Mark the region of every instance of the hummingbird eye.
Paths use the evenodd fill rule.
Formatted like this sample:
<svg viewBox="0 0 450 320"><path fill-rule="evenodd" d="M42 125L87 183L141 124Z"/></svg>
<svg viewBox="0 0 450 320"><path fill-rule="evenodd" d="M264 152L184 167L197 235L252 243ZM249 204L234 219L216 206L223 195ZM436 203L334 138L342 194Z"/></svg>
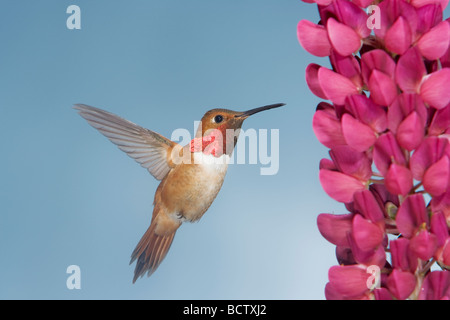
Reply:
<svg viewBox="0 0 450 320"><path fill-rule="evenodd" d="M223 121L223 116L221 115L216 115L214 118L214 122L217 123L219 123Z"/></svg>

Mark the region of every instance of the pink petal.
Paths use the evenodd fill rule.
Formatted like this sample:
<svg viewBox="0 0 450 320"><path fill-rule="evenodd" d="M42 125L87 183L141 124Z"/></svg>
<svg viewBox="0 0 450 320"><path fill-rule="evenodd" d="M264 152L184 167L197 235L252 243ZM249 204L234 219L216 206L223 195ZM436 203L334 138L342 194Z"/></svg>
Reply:
<svg viewBox="0 0 450 320"><path fill-rule="evenodd" d="M385 215L389 216L388 215L388 211L390 209L388 208L394 206L396 210L400 205L398 196L394 195L387 191L387 189L384 184L370 184L369 189L372 193L377 201L380 207L385 208ZM394 211L397 212L397 210Z"/></svg>
<svg viewBox="0 0 450 320"><path fill-rule="evenodd" d="M407 195L413 186L413 182L412 175L409 169L401 165L396 164L392 164L389 169L385 177L385 183L388 190L391 193L404 196Z"/></svg>
<svg viewBox="0 0 450 320"><path fill-rule="evenodd" d="M393 300L393 298L391 294L388 289L381 287L382 288L377 288L373 291L375 298L375 300Z"/></svg>
<svg viewBox="0 0 450 320"><path fill-rule="evenodd" d="M416 280L415 276L411 273L406 271L402 271L397 269L394 269L389 276L387 280L387 286L390 292L398 299L403 300L409 297L409 296L413 291L416 285Z"/></svg>
<svg viewBox="0 0 450 320"><path fill-rule="evenodd" d="M381 244L384 237L384 233L379 226L365 219L361 215L357 214L353 217L352 230L352 234L355 241L357 245L361 250L366 251L373 250L377 248Z"/></svg>
<svg viewBox="0 0 450 320"><path fill-rule="evenodd" d="M348 114L344 114L341 120L342 124L342 131L347 144L359 152L363 152L370 148L374 144L376 140L376 136L374 132L371 128L357 120Z"/></svg>
<svg viewBox="0 0 450 320"><path fill-rule="evenodd" d="M363 190L354 194L354 209L358 212L362 214L365 218L375 223L383 225L384 219L384 213L374 195L371 191L367 190Z"/></svg>
<svg viewBox="0 0 450 320"><path fill-rule="evenodd" d="M361 77L361 70L360 65L357 59L353 55L345 56L340 56L337 52L333 50L330 56L330 60L335 71L351 80L357 87L362 87L363 85Z"/></svg>
<svg viewBox="0 0 450 320"><path fill-rule="evenodd" d="M448 237L444 243L442 247L438 248L435 253L434 257L440 264L445 266L448 269L450 266L450 238ZM450 294L448 296L450 299Z"/></svg>
<svg viewBox="0 0 450 320"><path fill-rule="evenodd" d="M417 14L415 8L405 1L391 0L385 0L378 4L379 9L381 13L380 29L374 29L375 35L383 40L388 29L392 26L399 16L402 16L408 23L412 31L415 31L417 28L418 19Z"/></svg>
<svg viewBox="0 0 450 320"><path fill-rule="evenodd" d="M435 135L437 136L442 134L447 131L450 127L450 104L447 105L447 106L441 109L437 110L437 111L434 115L428 130L428 134L431 135Z"/></svg>
<svg viewBox="0 0 450 320"><path fill-rule="evenodd" d="M336 0L334 3L335 10L336 10L339 21L353 29L361 38L365 38L370 35L371 31L367 26L367 15L364 10L363 10L355 4L349 1L345 0Z"/></svg>
<svg viewBox="0 0 450 320"><path fill-rule="evenodd" d="M318 140L324 145L329 148L332 148L339 145L345 145L346 142L343 136L341 128L341 124L338 118L337 118L333 109L328 108L323 110L320 109L315 112L312 123L314 132Z"/></svg>
<svg viewBox="0 0 450 320"><path fill-rule="evenodd" d="M338 171L337 170L336 166L335 166L333 161L329 159L323 158L324 159L320 159L319 165L319 169L325 169L334 171Z"/></svg>
<svg viewBox="0 0 450 320"><path fill-rule="evenodd" d="M366 272L366 268L358 265L351 265L347 266L334 266L329 269L328 273L328 277L330 282L335 290L342 296L346 298L353 298L358 297L362 295L369 290L367 283L370 274Z"/></svg>
<svg viewBox="0 0 450 320"><path fill-rule="evenodd" d="M318 217L317 222L318 228L322 236L327 240L335 245L340 246L348 247L347 234L351 232L352 224L353 214L338 215L321 213Z"/></svg>
<svg viewBox="0 0 450 320"><path fill-rule="evenodd" d="M410 161L410 168L414 179L421 181L425 172L433 163L437 162L440 158L446 154L450 156L450 146L447 139L443 138L439 138L434 136L431 136L426 138L412 155Z"/></svg>
<svg viewBox="0 0 450 320"><path fill-rule="evenodd" d="M383 246L379 246L374 250L369 250L365 251L358 247L352 233L349 237L350 247L354 258L356 262L367 266L374 265L379 266L381 269L385 265L386 261L386 254Z"/></svg>
<svg viewBox="0 0 450 320"><path fill-rule="evenodd" d="M423 122L426 123L428 116L428 112L426 107L421 98L419 94L413 94L403 93L397 96L397 97L391 105L388 110L388 128L395 134L399 125L411 112L416 111Z"/></svg>
<svg viewBox="0 0 450 320"><path fill-rule="evenodd" d="M445 271L433 271L428 273L424 281L421 289L419 292L419 300L439 300L446 297L449 298L450 296L450 272L443 270Z"/></svg>
<svg viewBox="0 0 450 320"><path fill-rule="evenodd" d="M442 212L445 218L446 222L446 223L450 225L450 190L449 188L446 192L439 196L431 198L430 204L432 212Z"/></svg>
<svg viewBox="0 0 450 320"><path fill-rule="evenodd" d="M411 0L411 3L414 7L419 8L425 5L430 4L439 3L441 7L442 10L444 10L448 4L449 0Z"/></svg>
<svg viewBox="0 0 450 320"><path fill-rule="evenodd" d="M378 137L377 141L374 146L373 159L376 166L381 174L385 175L390 167L391 163L394 163L402 165L406 165L406 160L403 152L396 140L394 135L390 131Z"/></svg>
<svg viewBox="0 0 450 320"><path fill-rule="evenodd" d="M442 57L441 56L440 61L442 68L449 68L450 66L450 45L449 47Z"/></svg>
<svg viewBox="0 0 450 320"><path fill-rule="evenodd" d="M319 178L322 186L325 191L329 196L337 201L347 203L352 202L353 198L353 194L357 191L365 189L365 185L359 180L355 178L345 174L339 172L321 169L319 173Z"/></svg>
<svg viewBox="0 0 450 320"><path fill-rule="evenodd" d="M353 0L352 2L354 3L361 8L365 8L369 6L374 0Z"/></svg>
<svg viewBox="0 0 450 320"><path fill-rule="evenodd" d="M334 0L302 0L303 2L310 3L315 3L322 6L327 6Z"/></svg>
<svg viewBox="0 0 450 320"><path fill-rule="evenodd" d="M329 100L336 104L340 105L344 105L346 97L350 95L358 93L358 89L351 80L346 77L332 71L323 67L318 70L318 78L323 91Z"/></svg>
<svg viewBox="0 0 450 320"><path fill-rule="evenodd" d="M308 86L312 93L319 97L323 99L327 99L327 97L323 91L320 85L320 83L318 77L318 72L321 67L322 66L312 63L307 66L305 73L306 75L306 82Z"/></svg>
<svg viewBox="0 0 450 320"><path fill-rule="evenodd" d="M433 3L421 7L416 9L417 14L418 18L418 23L416 32L420 35L427 32L441 22L443 18L443 13L441 8L438 3Z"/></svg>
<svg viewBox="0 0 450 320"><path fill-rule="evenodd" d="M445 154L442 158L430 166L426 171L424 175L423 180L424 189L433 197L438 196L442 194L447 190L450 179L450 162L448 156Z"/></svg>
<svg viewBox="0 0 450 320"><path fill-rule="evenodd" d="M378 70L386 74L391 77L394 77L395 69L396 65L393 59L383 50L379 49L375 49L370 51L363 54L361 60L361 68L364 82L368 85L370 76L373 70Z"/></svg>
<svg viewBox="0 0 450 320"><path fill-rule="evenodd" d="M320 57L324 57L329 55L331 51L331 45L328 39L327 31L324 26L315 24L307 20L301 20L298 24L297 29L297 33L298 39L303 48L308 52L313 55Z"/></svg>
<svg viewBox="0 0 450 320"><path fill-rule="evenodd" d="M413 111L402 121L398 127L396 136L398 142L401 147L407 149L405 150L411 151L417 148L423 140L425 132L425 121L419 116L417 112Z"/></svg>
<svg viewBox="0 0 450 320"><path fill-rule="evenodd" d="M449 104L450 100L450 91L448 85L450 82L450 68L445 68L438 71L432 73L425 78L420 88L420 94L424 101L437 109L443 108Z"/></svg>
<svg viewBox="0 0 450 320"><path fill-rule="evenodd" d="M442 246L445 242L446 240L449 236L449 229L447 226L446 220L445 219L445 215L440 211L433 213L430 220L430 229L432 233L436 235L437 239L437 242L438 246Z"/></svg>
<svg viewBox="0 0 450 320"><path fill-rule="evenodd" d="M361 45L361 40L359 35L351 28L344 24L340 23L333 18L329 18L327 22L327 27L326 27L330 41L333 47L340 55L345 56L350 55L355 52L358 51Z"/></svg>
<svg viewBox="0 0 450 320"><path fill-rule="evenodd" d="M410 240L406 238L398 238L398 239L390 241L390 245L392 262L392 266L397 269L400 269L404 271L410 271L409 254L409 246ZM415 270L410 270L413 271Z"/></svg>
<svg viewBox="0 0 450 320"><path fill-rule="evenodd" d="M425 204L422 194L415 194L407 197L401 205L398 211L396 218L396 223L399 230L404 237L410 238L413 234L416 228L417 228L423 223L428 221L427 216Z"/></svg>
<svg viewBox="0 0 450 320"><path fill-rule="evenodd" d="M386 13L391 13L388 7L387 9L387 6L392 2L390 1L383 1L376 5L379 7L377 8L380 12L378 26L373 30L377 38L383 40L387 31L392 24L393 22L391 17L389 17L393 14L388 14ZM380 14L383 13L385 14Z"/></svg>
<svg viewBox="0 0 450 320"><path fill-rule="evenodd" d="M320 160L319 165L319 169L325 169L335 171L337 171L337 169L333 161L329 159L324 158Z"/></svg>
<svg viewBox="0 0 450 320"><path fill-rule="evenodd" d="M419 87L423 77L426 73L425 65L421 56L417 48L416 47L412 47L404 54L399 58L396 69L395 75L396 81L399 86L404 92L411 93L419 93Z"/></svg>
<svg viewBox="0 0 450 320"><path fill-rule="evenodd" d="M417 43L417 45L421 53L426 59L430 60L434 60L438 59L443 56L446 52L449 46L450 32L450 26L447 21L443 21L428 32L423 35Z"/></svg>
<svg viewBox="0 0 450 320"><path fill-rule="evenodd" d="M354 258L350 247L346 246L336 246L336 258L337 260L340 265L348 265L355 264L357 263Z"/></svg>
<svg viewBox="0 0 450 320"><path fill-rule="evenodd" d="M328 282L325 286L325 296L326 300L343 300L346 298L336 291L336 290L330 282Z"/></svg>
<svg viewBox="0 0 450 320"><path fill-rule="evenodd" d="M386 74L382 72L377 70L373 70L371 76L370 76L368 85L371 92L371 99L376 103L380 105L388 106L393 102L397 95L397 87L393 79Z"/></svg>
<svg viewBox="0 0 450 320"><path fill-rule="evenodd" d="M346 103L346 107L354 117L363 123L369 126L376 132L382 132L386 130L387 126L387 119L385 110L380 106L376 104L369 98L362 94L356 94L358 95L353 95L347 98Z"/></svg>
<svg viewBox="0 0 450 320"><path fill-rule="evenodd" d="M426 261L432 257L437 247L437 240L435 235L425 230L422 230L410 240L410 247L417 257L421 259Z"/></svg>
<svg viewBox="0 0 450 320"><path fill-rule="evenodd" d="M338 146L330 150L330 155L338 171L354 177L360 180L365 181L369 180L372 175L371 165L371 161L367 155L362 152L358 152L350 146Z"/></svg>
<svg viewBox="0 0 450 320"><path fill-rule="evenodd" d="M410 46L412 41L412 35L411 30L409 25L404 18L400 16L391 27L387 31L384 39L385 41L386 48L390 51L397 54L401 54L405 53Z"/></svg>

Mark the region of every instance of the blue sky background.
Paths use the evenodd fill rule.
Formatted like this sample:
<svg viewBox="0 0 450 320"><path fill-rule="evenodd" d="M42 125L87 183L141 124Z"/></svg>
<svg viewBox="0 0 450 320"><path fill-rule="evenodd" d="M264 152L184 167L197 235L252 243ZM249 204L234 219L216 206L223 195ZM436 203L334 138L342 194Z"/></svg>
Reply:
<svg viewBox="0 0 450 320"><path fill-rule="evenodd" d="M304 71L309 62L328 63L325 59L314 58L302 49L296 38L296 25L300 19L317 20L316 6L296 0L235 0L85 1L81 0L27 1L1 1L0 18L0 132L2 139L0 190L0 298L39 299L322 299L328 268L335 264L334 247L321 237L316 226L316 216L322 212L345 213L344 207L326 196L318 181L318 161L327 155L327 149L317 142L312 130L312 117L319 99L309 92L304 79ZM153 197L158 181L89 125L71 108L74 103L84 103L105 109L169 137L175 128L193 129L193 123L209 109L217 107L243 110L277 102L287 103L286 107L259 114L244 122L244 129L280 129L280 168L277 175L260 176L260 165L231 165L218 197L199 223L183 225L179 230L169 253L157 272L132 284L134 265L128 266L130 254L150 223ZM81 290L68 290L66 268L73 263L81 267ZM81 30L68 30L66 9L71 3L81 7Z"/></svg>

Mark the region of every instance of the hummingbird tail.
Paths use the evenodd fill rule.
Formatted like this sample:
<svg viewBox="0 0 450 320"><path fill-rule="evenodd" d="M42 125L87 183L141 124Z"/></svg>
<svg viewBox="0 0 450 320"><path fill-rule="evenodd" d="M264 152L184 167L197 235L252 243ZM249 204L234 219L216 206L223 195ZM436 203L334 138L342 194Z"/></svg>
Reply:
<svg viewBox="0 0 450 320"><path fill-rule="evenodd" d="M156 270L163 260L169 250L175 235L176 229L173 232L160 235L155 232L157 225L156 223L152 223L143 236L133 252L131 258L130 264L132 263L137 259L136 265L134 273L133 283L135 283L138 278L143 276L147 272L149 276Z"/></svg>

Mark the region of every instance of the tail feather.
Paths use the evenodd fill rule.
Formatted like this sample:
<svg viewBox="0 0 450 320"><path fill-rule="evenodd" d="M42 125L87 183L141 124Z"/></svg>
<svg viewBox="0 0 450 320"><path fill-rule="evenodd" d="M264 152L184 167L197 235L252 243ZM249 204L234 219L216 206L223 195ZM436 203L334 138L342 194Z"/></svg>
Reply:
<svg viewBox="0 0 450 320"><path fill-rule="evenodd" d="M133 284L140 277L141 277L147 272L149 277L159 266L165 257L171 245L175 235L176 229L171 233L160 235L155 232L156 227L156 223L152 223L145 233L132 253L130 264L134 262L137 259L136 265L134 273Z"/></svg>

